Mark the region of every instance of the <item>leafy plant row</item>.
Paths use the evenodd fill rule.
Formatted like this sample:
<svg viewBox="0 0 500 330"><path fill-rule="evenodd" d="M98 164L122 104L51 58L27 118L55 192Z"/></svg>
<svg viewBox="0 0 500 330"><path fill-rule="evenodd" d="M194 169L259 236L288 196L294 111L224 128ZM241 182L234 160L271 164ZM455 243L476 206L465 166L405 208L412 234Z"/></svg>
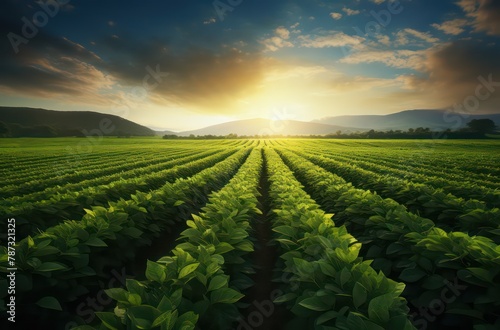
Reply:
<svg viewBox="0 0 500 330"><path fill-rule="evenodd" d="M346 180L363 189L368 189L376 191L383 197L389 197L406 206L410 212L416 213L428 218L435 220L437 225L443 230L465 231L473 235L480 235L493 239L496 243L500 243L500 209L496 208L491 209L483 202L473 199L465 200L444 192L440 189L436 189L428 185L415 183L388 175L381 175L376 172L362 169L354 165L347 164L325 157L311 155L307 153L296 151L296 153L325 169L340 176Z"/></svg>
<svg viewBox="0 0 500 330"><path fill-rule="evenodd" d="M107 167L112 160L117 165L122 165L140 160L145 156L151 153L147 151L142 151L134 152L131 156L131 151L122 151L118 152L97 152L89 154L64 154L57 156L52 156L48 159L40 155L33 157L27 157L24 155L16 155L16 160L11 164L9 170L6 169L1 173L12 182L8 182L5 184L27 183L26 178L32 179L51 179L54 175L54 166L57 165L62 176L70 176L74 173L76 169L80 171L85 171L102 167ZM62 166L67 164L72 166ZM2 197L4 196L2 191Z"/></svg>
<svg viewBox="0 0 500 330"><path fill-rule="evenodd" d="M56 224L65 219L74 219L82 216L85 208L92 206L105 205L110 201L117 200L123 196L129 195L137 191L145 191L158 189L167 182L172 182L179 178L190 176L224 159L237 150L232 149L227 151L203 153L199 155L191 156L174 161L169 168L156 172L152 171L145 175L115 181L109 184L98 186L88 186L85 182L80 185L83 189L77 189L48 196L40 201L23 203L6 208L0 207L0 223L6 221L7 217L15 216L17 227L16 237L23 238L39 230L43 230Z"/></svg>
<svg viewBox="0 0 500 330"><path fill-rule="evenodd" d="M500 207L500 190L488 188L483 185L473 182L469 182L465 173L455 182L447 178L441 176L437 176L436 173L421 174L419 169L417 174L414 168L412 171L399 170L392 167L380 165L377 159L374 158L369 161L359 161L353 162L357 165L366 170L367 169L382 175L386 175L394 179L398 177L409 179L415 184L419 183L427 185L432 189L440 188L447 192L466 199L477 199L486 203L488 207ZM349 158L334 156L337 158L341 158L352 162Z"/></svg>
<svg viewBox="0 0 500 330"><path fill-rule="evenodd" d="M13 178L5 183L6 190L3 194L4 198L26 195L42 191L55 186L61 186L62 190L66 186L71 186L83 181L94 181L106 183L111 181L105 181L114 174L121 173L126 176L128 173L142 169L146 167L161 166L161 164L186 156L193 155L193 150L185 150L168 154L158 155L151 155L147 160L143 157L136 158L124 155L123 158L128 159L128 163L120 158L107 157L107 163L100 164L92 163L85 165L80 164L76 167L66 166L70 170L65 173L58 172L57 176L54 175L54 164L50 167L41 171L33 171L26 173L19 178Z"/></svg>
<svg viewBox="0 0 500 330"><path fill-rule="evenodd" d="M188 149L184 150L173 150L167 154L153 154L143 151L137 154L131 152L115 155L107 155L99 159L81 160L76 169L68 166L67 171L62 171L59 176L59 182L77 182L81 176L86 174L90 171L94 171L96 177L102 175L106 175L113 172L108 172L112 167L119 171L161 162L170 157L193 152ZM47 163L38 164L36 168L32 168L22 171L6 173L7 177L5 183L5 187L12 189L11 185L19 185L28 189L32 189L36 188L25 184L35 179L38 180L38 185L42 185L43 182L47 182L46 186L50 186L54 181L54 175L53 171L54 163L47 162ZM60 164L63 162L59 161L56 163ZM169 152L167 150L161 152ZM150 156L146 158L143 156Z"/></svg>
<svg viewBox="0 0 500 330"><path fill-rule="evenodd" d="M79 147L80 140L76 139L74 144L69 142L66 149L62 149L58 146L37 147L32 149L26 148L18 150L7 150L3 156L5 166L0 165L0 174L9 178L16 177L21 179L27 175L38 174L42 176L53 171L54 165L58 166L58 173L71 173L77 170L86 170L98 167L107 166L111 160L118 165L138 161L144 158L154 159L159 156L185 151L205 151L213 148L222 149L228 146L238 147L253 142L244 140L230 141L207 141L200 143L202 141L160 141L151 144L141 145L127 144L127 148L123 147L124 143L113 145L104 144L95 146L95 148Z"/></svg>
<svg viewBox="0 0 500 330"><path fill-rule="evenodd" d="M319 145L316 141L301 141L296 144L303 148L321 149L331 154L347 156L352 159L363 160L386 161L389 167L409 166L408 170L419 168L428 169L431 176L437 172L446 175L452 173L467 178L476 178L489 181L500 178L500 172L497 168L498 160L494 153L498 148L498 144L493 141L484 141L484 143L475 143L471 141L420 140L406 141L399 140L387 141L379 140L373 141L351 140L331 140L329 141L321 141Z"/></svg>
<svg viewBox="0 0 500 330"><path fill-rule="evenodd" d="M8 171L12 170L16 171L20 171L38 166L38 167L45 166L49 166L53 161L70 159L73 156L57 148L54 150L49 147L42 149L41 153L38 148L30 153L26 153L26 150L21 151L15 150L11 153L6 153L6 158L10 163L0 164L0 171ZM122 149L109 150L109 147L106 153L112 157L127 154L129 151ZM102 154L96 153L86 153L85 158L97 160L102 157Z"/></svg>
<svg viewBox="0 0 500 330"><path fill-rule="evenodd" d="M336 227L331 218L332 214L325 214L303 189L301 185L274 150L266 149L270 186L270 195L274 213L273 230L277 234L276 238L284 252L281 257L285 264L284 272L288 280L283 287L284 294L276 299L276 303L286 303L297 318L291 321L293 328L304 329L413 329L407 315L408 310L405 300L400 297L405 285L389 279L381 272L377 273L370 265L371 261L365 261L358 255L362 245L342 227Z"/></svg>
<svg viewBox="0 0 500 330"><path fill-rule="evenodd" d="M193 329L197 327L203 329L229 329L239 315L237 302L244 296L240 291L252 285L251 280L245 275L253 271L245 258L253 249L253 245L249 238L250 222L260 212L257 206L257 189L262 163L262 158L259 149L254 149L245 163L225 187L211 195L208 202L199 216L193 215L191 220L187 221L188 228L181 234L180 241L169 255L161 258L156 262L148 261L146 273L147 281L127 280L126 289L110 289L105 292L117 302L114 312L97 313L102 322L98 329ZM83 330L92 328L88 326L82 326L75 329Z"/></svg>
<svg viewBox="0 0 500 330"><path fill-rule="evenodd" d="M476 325L479 329L492 329L500 325L498 314L500 303L500 247L487 238L479 236L471 236L463 232L446 232L436 227L432 221L408 212L405 207L390 199L384 199L373 193L355 188L341 178L288 151L279 150L279 154L292 169L303 183L307 183L307 188L328 212L336 212L333 219L338 223L344 224L348 229L363 245L363 255L367 258L374 258L373 268L384 270L385 275L404 281L407 286L403 294L413 306L416 313L416 321L422 321L421 311L428 311L437 300L441 309L439 315L431 315L437 328L445 326L455 327ZM444 291L448 295L446 301L442 297ZM450 298L450 289L454 295Z"/></svg>
<svg viewBox="0 0 500 330"><path fill-rule="evenodd" d="M128 260L133 260L137 248L150 244L152 239L159 236L178 222L186 219L205 202L208 194L226 184L250 153L250 149L242 149L223 161L187 179L179 179L174 183L168 183L158 190L150 192L138 192L128 200L122 199L116 202L110 202L108 207L92 207L80 221L66 221L32 237L28 236L16 245L17 289L16 294L20 301L32 301L34 305L42 299L53 301L48 308L61 309L60 302L71 302L87 292L91 288L96 286L99 278L107 279L106 269L119 268ZM7 268L7 248L2 248L0 255L0 272L5 273ZM32 306L38 315L44 315L40 308ZM0 307L5 309L5 301Z"/></svg>
<svg viewBox="0 0 500 330"><path fill-rule="evenodd" d="M416 179L419 180L427 176L434 177L438 177L457 184L461 184L464 180L471 185L477 185L495 189L500 186L500 182L496 181L491 175L491 169L487 174L474 172L459 168L455 168L454 164L461 164L457 157L457 151L453 153L454 158L443 159L442 153L437 157L431 153L426 157L413 157L413 153L405 154L398 150L393 150L387 149L382 152L375 152L365 148L361 152L351 153L346 153L345 150L327 150L327 154L333 158L339 159L361 165L368 165L372 163L378 165L384 168L388 168L410 173L417 174ZM471 162L470 158L465 162ZM444 168L441 164L447 164Z"/></svg>
<svg viewBox="0 0 500 330"><path fill-rule="evenodd" d="M117 164L108 158L108 164L100 166L96 164L85 169L79 167L76 171L64 175L52 176L48 178L39 177L36 173L32 173L31 177L27 176L22 184L18 184L6 185L2 190L2 196L6 198L14 196L20 196L36 192L42 191L48 188L58 187L62 182L66 185L74 184L83 185L83 183L94 184L100 182L107 183L108 177L121 172L125 177L128 172L146 167L151 165L164 163L166 160L170 160L186 155L193 155L193 151L186 151L169 156L164 155L156 158L139 160L139 161L122 164ZM53 173L53 168L49 170Z"/></svg>
<svg viewBox="0 0 500 330"><path fill-rule="evenodd" d="M73 183L68 183L61 185L54 185L41 191L34 192L20 196L14 196L0 201L0 205L5 206L14 206L23 203L43 200L48 195L56 194L60 195L68 192L80 190L92 186L99 186L108 184L119 180L133 178L142 175L147 174L151 175L153 171L156 172L168 170L177 165L181 165L185 162L193 161L222 151L223 150L210 150L199 154L193 154L193 152L170 159L164 158L165 162L139 168L132 169L128 171L117 171L109 175L95 177L95 178Z"/></svg>

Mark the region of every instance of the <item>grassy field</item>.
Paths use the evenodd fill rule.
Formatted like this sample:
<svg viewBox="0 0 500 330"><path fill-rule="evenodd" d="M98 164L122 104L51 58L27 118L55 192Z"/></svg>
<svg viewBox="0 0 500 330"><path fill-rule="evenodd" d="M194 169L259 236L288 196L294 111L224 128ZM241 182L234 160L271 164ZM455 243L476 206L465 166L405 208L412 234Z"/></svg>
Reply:
<svg viewBox="0 0 500 330"><path fill-rule="evenodd" d="M329 140L300 139L252 140L165 140L158 138L56 138L52 139L0 139L2 189L0 193L0 256L1 318L15 317L19 326L49 326L54 329L287 329L500 329L500 141L476 140Z"/></svg>

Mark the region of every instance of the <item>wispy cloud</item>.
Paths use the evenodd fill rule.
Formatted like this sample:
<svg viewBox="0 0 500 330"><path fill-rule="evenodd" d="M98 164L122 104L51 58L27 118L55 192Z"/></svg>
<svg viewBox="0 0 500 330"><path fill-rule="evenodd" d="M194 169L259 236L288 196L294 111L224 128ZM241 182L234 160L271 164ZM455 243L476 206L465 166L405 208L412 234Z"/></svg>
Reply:
<svg viewBox="0 0 500 330"><path fill-rule="evenodd" d="M330 15L330 17L334 19L334 20L338 20L342 18L344 16L340 13L336 12L331 12Z"/></svg>
<svg viewBox="0 0 500 330"><path fill-rule="evenodd" d="M357 15L360 14L360 10L356 10L345 7L344 6L342 10L349 16Z"/></svg>
<svg viewBox="0 0 500 330"><path fill-rule="evenodd" d="M207 25L216 23L216 19L212 17L204 21L203 22L204 25Z"/></svg>
<svg viewBox="0 0 500 330"><path fill-rule="evenodd" d="M413 42L423 41L427 43L436 43L440 40L438 38L434 37L429 33L431 32L423 32L410 28L406 28L396 33L397 41L398 45L406 45ZM414 37L411 40L410 37Z"/></svg>
<svg viewBox="0 0 500 330"><path fill-rule="evenodd" d="M382 63L390 67L405 69L422 70L425 65L425 51L421 50L363 50L354 53L341 59L340 62L349 64L372 63Z"/></svg>
<svg viewBox="0 0 500 330"><path fill-rule="evenodd" d="M301 46L309 48L318 48L337 47L360 45L365 39L361 37L348 35L342 32L336 31L330 31L323 35L304 35L298 37Z"/></svg>
<svg viewBox="0 0 500 330"><path fill-rule="evenodd" d="M265 46L265 50L273 52L286 47L293 47L294 45L290 42L288 40L290 37L290 31L284 27L280 26L274 30L274 36L265 39L260 42Z"/></svg>
<svg viewBox="0 0 500 330"><path fill-rule="evenodd" d="M465 28L468 24L468 20L459 18L460 19L455 19L443 22L444 23L439 24L435 23L431 25L433 27L445 33L445 34L454 35L458 35L464 32Z"/></svg>

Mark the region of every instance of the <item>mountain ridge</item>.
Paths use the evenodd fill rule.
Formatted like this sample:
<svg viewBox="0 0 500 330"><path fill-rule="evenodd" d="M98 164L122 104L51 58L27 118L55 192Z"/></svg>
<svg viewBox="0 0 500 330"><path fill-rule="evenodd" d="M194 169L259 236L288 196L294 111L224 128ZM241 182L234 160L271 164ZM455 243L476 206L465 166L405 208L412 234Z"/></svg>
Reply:
<svg viewBox="0 0 500 330"><path fill-rule="evenodd" d="M318 135L333 134L340 129L343 132L366 131L364 129L331 125L301 121L291 120L273 120L260 118L239 120L218 124L195 130L178 132L174 134L181 136L198 135L225 135L234 134L246 136L263 135Z"/></svg>
<svg viewBox="0 0 500 330"><path fill-rule="evenodd" d="M79 136L92 135L115 136L154 136L155 132L149 128L115 115L101 113L90 111L67 111L49 110L40 108L18 107L10 107L0 106L0 122L4 123L10 135L14 137L40 137L63 136Z"/></svg>
<svg viewBox="0 0 500 330"><path fill-rule="evenodd" d="M443 130L450 129L454 130L466 127L467 123L474 119L492 119L498 125L500 125L500 113L494 114L466 114L454 113L446 110L434 109L411 109L385 115L349 115L326 117L310 121L315 123L334 124L341 126L353 126L366 129L383 130L404 130L421 127L433 130Z"/></svg>

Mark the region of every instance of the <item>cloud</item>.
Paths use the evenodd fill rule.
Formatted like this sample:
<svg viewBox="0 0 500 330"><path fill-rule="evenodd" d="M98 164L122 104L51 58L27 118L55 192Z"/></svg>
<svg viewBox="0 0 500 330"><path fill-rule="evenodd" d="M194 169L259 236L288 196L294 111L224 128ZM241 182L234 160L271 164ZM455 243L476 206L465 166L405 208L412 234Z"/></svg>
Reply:
<svg viewBox="0 0 500 330"><path fill-rule="evenodd" d="M461 0L457 3L466 13L466 15L474 20L473 24L475 31L479 32L483 31L490 35L500 35L500 2L496 0Z"/></svg>
<svg viewBox="0 0 500 330"><path fill-rule="evenodd" d="M401 84L398 80L392 79L387 79L370 77L360 76L349 76L343 75L331 81L329 85L332 90L336 92L351 92L372 91L373 89L386 88L398 86Z"/></svg>
<svg viewBox="0 0 500 330"><path fill-rule="evenodd" d="M455 104L466 104L468 99L477 97L478 90L483 95L489 93L488 97L479 102L480 106L473 111L477 113L497 111L500 107L500 64L498 60L500 56L500 47L488 45L482 42L470 40L466 41L462 40L452 42L441 47L428 50L423 71L424 75L407 77L406 85L409 90L423 94L427 99L433 99L443 107L451 106ZM493 84L489 87L481 87L480 77L486 81L491 80Z"/></svg>
<svg viewBox="0 0 500 330"><path fill-rule="evenodd" d="M365 39L361 37L348 35L342 32L334 31L329 31L326 35L320 36L313 36L309 35L299 36L298 38L302 47L313 48L341 47L348 46L353 46L358 45L364 41Z"/></svg>
<svg viewBox="0 0 500 330"><path fill-rule="evenodd" d="M275 34L281 38L284 39L289 39L290 33L290 31L284 27L282 25L275 30Z"/></svg>
<svg viewBox="0 0 500 330"><path fill-rule="evenodd" d="M8 95L33 97L103 107L109 106L121 100L123 90L129 93L135 88L143 88L146 77L156 70L169 75L162 76L157 85L153 76L146 82L155 88L147 90L147 97L149 101L163 106L173 104L195 111L210 113L229 113L239 96L252 94L264 77L262 60L258 53L245 53L229 48L222 47L211 49L189 47L175 50L167 43L157 40L138 40L124 34L121 38L107 37L96 41L93 47L106 56L100 57L83 46L68 39L52 36L41 32L22 48L18 55L14 55L8 42L0 43L0 91ZM0 33L5 34L16 29L4 22L0 22Z"/></svg>
<svg viewBox="0 0 500 330"><path fill-rule="evenodd" d="M439 39L434 37L428 32L421 32L414 29L409 28L405 28L397 33L396 36L396 40L397 44L402 45L406 45L410 43L415 43L419 41L423 41L429 43L436 43L440 40ZM413 37L413 40L409 40L411 39L408 37Z"/></svg>
<svg viewBox="0 0 500 330"><path fill-rule="evenodd" d="M464 32L465 30L465 26L467 26L469 22L465 19L453 19L455 20L446 21L441 24L434 23L431 26L447 34L452 35L458 35Z"/></svg>
<svg viewBox="0 0 500 330"><path fill-rule="evenodd" d="M261 41L261 43L265 46L265 50L273 52L286 47L291 47L295 46L290 42L286 40L290 38L290 31L284 27L280 26L273 31L275 35L269 38L267 38Z"/></svg>
<svg viewBox="0 0 500 330"><path fill-rule="evenodd" d="M335 12L331 12L330 15L330 17L334 19L334 20L338 20L342 18L344 16L340 13Z"/></svg>
<svg viewBox="0 0 500 330"><path fill-rule="evenodd" d="M110 90L114 82L113 78L107 75L99 68L103 63L101 58L81 45L66 38L55 37L40 30L37 35L26 44L19 45L19 53L15 55L9 41L0 43L0 91L12 95L64 100L71 102L82 102L93 104L102 105L109 101L109 97L104 97L103 93ZM19 31L18 22L11 23L3 20L0 24L0 34L5 35L12 31Z"/></svg>
<svg viewBox="0 0 500 330"><path fill-rule="evenodd" d="M371 63L382 63L390 67L404 69L423 70L425 63L425 51L419 50L420 51L410 50L361 50L339 60L342 63L350 64Z"/></svg>
<svg viewBox="0 0 500 330"><path fill-rule="evenodd" d="M267 68L265 82L272 82L281 80L288 81L291 79L307 79L311 78L316 77L321 74L329 73L328 69L322 66L316 65L309 65L298 63L290 64L276 61L272 61L266 65Z"/></svg>
<svg viewBox="0 0 500 330"><path fill-rule="evenodd" d="M210 18L204 21L203 22L204 25L207 25L216 23L216 19L213 17Z"/></svg>
<svg viewBox="0 0 500 330"><path fill-rule="evenodd" d="M376 4L381 4L385 2L385 0L369 0L372 2Z"/></svg>
<svg viewBox="0 0 500 330"><path fill-rule="evenodd" d="M380 34L376 36L377 42L386 46L390 46L390 37L386 35L380 35Z"/></svg>
<svg viewBox="0 0 500 330"><path fill-rule="evenodd" d="M355 10L345 7L344 6L342 10L349 16L351 16L360 14L360 10Z"/></svg>

